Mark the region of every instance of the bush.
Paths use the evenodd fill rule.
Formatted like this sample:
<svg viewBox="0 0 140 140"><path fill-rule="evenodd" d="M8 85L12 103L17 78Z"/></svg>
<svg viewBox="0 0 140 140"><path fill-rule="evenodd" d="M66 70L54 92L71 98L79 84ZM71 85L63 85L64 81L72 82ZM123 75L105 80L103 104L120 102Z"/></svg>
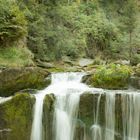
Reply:
<svg viewBox="0 0 140 140"><path fill-rule="evenodd" d="M114 65L103 66L99 67L93 75L92 78L92 85L96 87L104 88L109 89L121 89L128 88L128 82L130 77L131 71L129 67L127 66L116 65L112 64Z"/></svg>
<svg viewBox="0 0 140 140"><path fill-rule="evenodd" d="M20 38L24 37L27 33L27 29L26 27L27 23L24 15L23 12L20 11L19 8L15 2L10 0L0 0L0 42L3 46L7 45L12 41L18 40Z"/></svg>

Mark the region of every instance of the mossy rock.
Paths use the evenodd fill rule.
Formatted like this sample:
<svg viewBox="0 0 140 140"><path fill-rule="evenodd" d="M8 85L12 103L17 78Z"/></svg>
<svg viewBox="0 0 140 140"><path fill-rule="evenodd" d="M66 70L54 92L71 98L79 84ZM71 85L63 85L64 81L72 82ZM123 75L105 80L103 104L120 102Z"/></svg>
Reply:
<svg viewBox="0 0 140 140"><path fill-rule="evenodd" d="M35 98L29 94L27 93L17 93L12 99L8 101L3 103L4 104L0 104L0 130L2 130L4 131L0 131L0 140L30 140L30 138L32 123L33 113L32 113L35 100Z"/></svg>
<svg viewBox="0 0 140 140"><path fill-rule="evenodd" d="M0 73L0 96L8 96L12 95L16 92L20 90L26 89L29 88L36 89L40 89L47 86L49 83L50 85L50 79L45 80L45 79L49 74L49 72L40 68L34 67L28 67L26 68L11 68L3 70Z"/></svg>
<svg viewBox="0 0 140 140"><path fill-rule="evenodd" d="M55 98L54 94L47 94L44 99L43 110L43 131L44 129L43 134L43 138L46 140L52 140L53 138L53 130L52 132L53 128L53 122L54 108Z"/></svg>
<svg viewBox="0 0 140 140"><path fill-rule="evenodd" d="M80 98L79 109L79 113L78 118L83 124L83 125L79 127L75 127L77 128L76 132L79 137L81 136L81 133L80 131L84 126L86 131L86 136L90 138L91 138L91 126L96 123L101 127L102 133L103 138L105 136L106 124L106 116L107 118L105 111L106 107L106 103L107 93L111 91L104 91L106 92L103 94L98 93L94 93L86 92L82 94ZM120 137L123 136L122 131L123 133L122 112L122 104L121 93L116 94L114 93L117 91L112 91L111 90L112 94L115 94L115 117L115 140L120 140ZM97 114L97 104L99 108L98 109L98 117ZM117 134L119 135L116 135Z"/></svg>
<svg viewBox="0 0 140 140"><path fill-rule="evenodd" d="M121 65L107 65L105 66L101 66L97 68L95 72L85 77L84 76L83 82L84 82L90 85L98 88L111 89L127 89L129 85L129 81L131 73L131 68L129 66Z"/></svg>

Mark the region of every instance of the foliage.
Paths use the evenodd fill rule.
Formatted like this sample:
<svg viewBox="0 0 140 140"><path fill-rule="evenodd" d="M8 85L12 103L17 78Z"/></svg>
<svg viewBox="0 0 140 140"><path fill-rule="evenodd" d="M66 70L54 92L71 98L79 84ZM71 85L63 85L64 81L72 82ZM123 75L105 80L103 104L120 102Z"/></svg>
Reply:
<svg viewBox="0 0 140 140"><path fill-rule="evenodd" d="M33 54L25 47L26 48L14 47L9 47L5 48L0 48L0 66L16 67L29 66L33 65L33 61L32 60Z"/></svg>
<svg viewBox="0 0 140 140"><path fill-rule="evenodd" d="M20 38L24 37L27 33L27 27L26 29L27 22L24 15L22 11L20 11L18 6L17 6L16 2L9 0L0 0L0 43L4 46L8 45L11 41L15 41L19 39Z"/></svg>
<svg viewBox="0 0 140 140"><path fill-rule="evenodd" d="M139 28L138 16L139 18L136 0L128 0L124 1L120 0L107 0L109 1L101 0L78 0L74 1L68 0L46 0L48 1L40 0L22 0L18 0L12 1L8 0L4 1L0 0L0 40L1 46L10 46L9 42L17 41L17 40L27 36L27 45L29 49L33 52L36 59L49 60L59 60L63 58L63 56L68 56L72 58L84 57L88 57L95 58L101 53L103 59L130 59L130 52L137 55L135 50L138 50L140 41L139 36ZM127 34L131 34L131 36Z"/></svg>
<svg viewBox="0 0 140 140"><path fill-rule="evenodd" d="M127 66L116 65L112 64L113 65L103 66L98 68L92 78L93 86L98 87L110 89L114 89L127 88L128 84L128 81L131 73L131 69Z"/></svg>

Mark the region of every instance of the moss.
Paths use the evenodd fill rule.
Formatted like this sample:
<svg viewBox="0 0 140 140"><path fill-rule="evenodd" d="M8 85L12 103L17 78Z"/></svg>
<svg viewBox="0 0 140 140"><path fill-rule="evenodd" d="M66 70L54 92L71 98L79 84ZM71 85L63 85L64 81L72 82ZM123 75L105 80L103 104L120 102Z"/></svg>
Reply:
<svg viewBox="0 0 140 140"><path fill-rule="evenodd" d="M45 78L50 74L46 71L38 68L29 67L27 68L17 68L7 69L1 72L0 75L0 96L7 96L11 95L16 92L20 90L22 90L28 88L39 89L43 88L49 84L50 84L50 80L45 80Z"/></svg>
<svg viewBox="0 0 140 140"><path fill-rule="evenodd" d="M57 67L55 68L48 68L47 70L50 72L64 72L65 71L64 68Z"/></svg>
<svg viewBox="0 0 140 140"><path fill-rule="evenodd" d="M131 69L127 66L116 65L112 64L114 65L102 66L96 70L94 74L92 76L90 81L92 86L101 88L110 89L124 89L128 88L129 79L131 74Z"/></svg>
<svg viewBox="0 0 140 140"><path fill-rule="evenodd" d="M9 129L10 131L5 134L2 133L1 136L3 140L5 139L16 140L30 140L30 136L32 123L32 113L34 101L34 98L29 95L28 93L23 93L25 94L18 93L10 100L2 104L0 104L0 129Z"/></svg>

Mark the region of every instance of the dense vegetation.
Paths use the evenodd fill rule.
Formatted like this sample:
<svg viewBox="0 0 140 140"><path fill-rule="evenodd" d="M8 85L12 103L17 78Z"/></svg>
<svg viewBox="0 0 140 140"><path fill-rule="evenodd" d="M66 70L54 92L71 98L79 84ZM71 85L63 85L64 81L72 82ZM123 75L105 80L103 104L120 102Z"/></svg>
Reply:
<svg viewBox="0 0 140 140"><path fill-rule="evenodd" d="M4 62L5 55L7 55L7 51L11 53L11 47L19 47L16 51L20 50L18 56L16 56L16 60L22 59L23 54L22 48L26 49L24 58L26 62L21 63L21 65L31 65L32 58L44 60L61 60L63 56L67 56L71 58L88 57L96 59L97 57L101 59L120 59L131 60L131 63L135 65L140 61L140 31L139 10L139 2L136 0L128 0L124 1L120 0L107 0L109 1L101 0L78 0L74 1L68 0L24 0L0 0L0 64L2 60ZM16 54L12 55L8 54L8 58L13 60ZM27 47L33 53L31 54L27 49ZM13 62L17 64L17 61ZM12 52L16 53L15 51Z"/></svg>

